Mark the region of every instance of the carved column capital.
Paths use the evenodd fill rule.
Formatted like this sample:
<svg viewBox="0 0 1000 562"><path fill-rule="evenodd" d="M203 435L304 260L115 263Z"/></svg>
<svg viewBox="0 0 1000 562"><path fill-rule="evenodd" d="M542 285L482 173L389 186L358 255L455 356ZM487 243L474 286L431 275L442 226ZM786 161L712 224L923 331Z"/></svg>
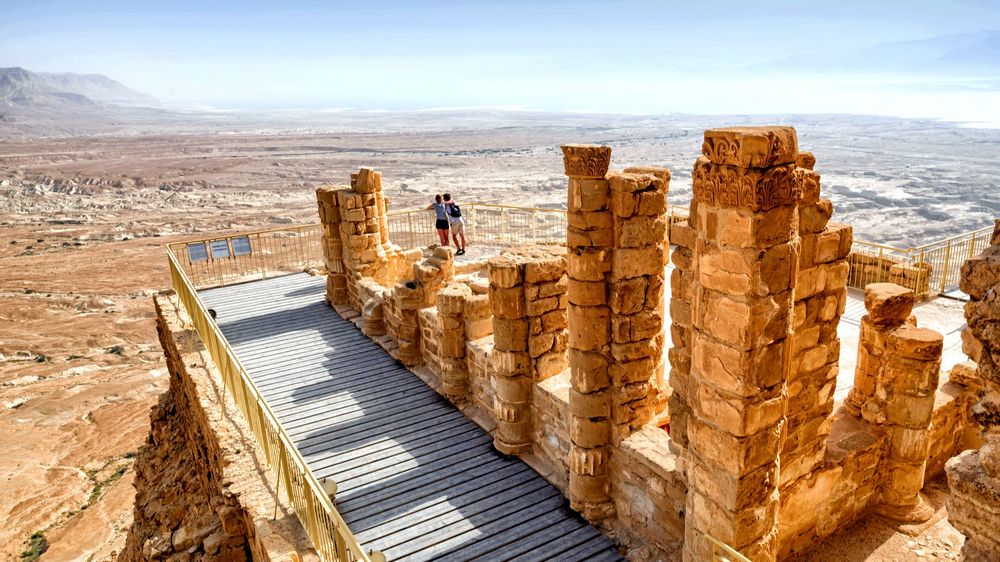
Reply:
<svg viewBox="0 0 1000 562"><path fill-rule="evenodd" d="M571 178L586 179L599 179L604 177L609 169L611 157L611 148L607 146L578 144L568 144L560 146L564 156L564 164L565 174Z"/></svg>

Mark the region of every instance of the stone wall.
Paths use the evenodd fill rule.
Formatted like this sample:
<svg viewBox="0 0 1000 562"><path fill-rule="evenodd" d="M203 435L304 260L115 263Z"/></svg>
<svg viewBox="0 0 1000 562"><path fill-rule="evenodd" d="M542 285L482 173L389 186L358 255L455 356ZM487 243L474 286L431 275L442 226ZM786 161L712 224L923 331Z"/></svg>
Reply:
<svg viewBox="0 0 1000 562"><path fill-rule="evenodd" d="M277 481L269 471L260 472L266 464L261 450L247 436L251 434L230 397L226 407L230 415L221 416L221 383L196 335L182 325L174 297L161 295L154 298L157 315L157 329L169 371L170 387L151 411L151 432L136 461L136 495L133 523L119 561L160 560L279 561L318 560L290 507L283 500L275 511L273 495Z"/></svg>

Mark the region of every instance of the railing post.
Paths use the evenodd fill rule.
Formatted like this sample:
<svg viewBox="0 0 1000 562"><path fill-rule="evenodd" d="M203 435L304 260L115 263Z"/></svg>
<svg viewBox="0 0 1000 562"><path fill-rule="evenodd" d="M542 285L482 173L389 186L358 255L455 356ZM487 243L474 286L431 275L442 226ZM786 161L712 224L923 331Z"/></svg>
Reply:
<svg viewBox="0 0 1000 562"><path fill-rule="evenodd" d="M414 240L414 233L413 222L412 218L413 212L407 212L408 236L409 244L408 249L411 249L415 247Z"/></svg>
<svg viewBox="0 0 1000 562"><path fill-rule="evenodd" d="M531 238L530 243L537 243L536 224L536 209L532 209L531 212Z"/></svg>
<svg viewBox="0 0 1000 562"><path fill-rule="evenodd" d="M883 259L884 249L880 247L879 252L879 258L876 270L876 278L873 282L883 282L887 279L882 279Z"/></svg>
<svg viewBox="0 0 1000 562"><path fill-rule="evenodd" d="M506 209L501 207L500 212L500 232L499 241L504 242L506 241Z"/></svg>
<svg viewBox="0 0 1000 562"><path fill-rule="evenodd" d="M925 261L925 250L921 249L919 261L921 265L920 269L920 273L918 273L918 287L923 287L923 281L922 277L927 275L928 279L927 288L927 293L931 292L930 291L930 273L927 268L927 265ZM918 296L922 298L927 295L921 291Z"/></svg>
<svg viewBox="0 0 1000 562"><path fill-rule="evenodd" d="M472 204L470 207L470 211L469 236L475 243L477 234L477 214L476 205Z"/></svg>
<svg viewBox="0 0 1000 562"><path fill-rule="evenodd" d="M951 244L951 238L947 242L946 248L944 265L942 273L942 277L940 293L944 293L946 285L948 274L948 269L950 264Z"/></svg>

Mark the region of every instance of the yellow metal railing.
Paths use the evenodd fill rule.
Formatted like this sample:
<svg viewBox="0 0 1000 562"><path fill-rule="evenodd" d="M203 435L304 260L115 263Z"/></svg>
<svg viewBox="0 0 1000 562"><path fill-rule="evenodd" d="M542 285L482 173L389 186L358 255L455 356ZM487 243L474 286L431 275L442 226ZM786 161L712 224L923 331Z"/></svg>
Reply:
<svg viewBox="0 0 1000 562"><path fill-rule="evenodd" d="M264 278L275 275L301 271L310 266L320 267L323 261L321 224L297 226L217 236L167 245L196 288L205 288ZM848 286L861 288L872 282L894 282L914 290L918 298L927 298L946 291L957 284L962 263L988 247L992 226L912 248L902 248L855 240L849 256L850 270ZM497 244L562 243L565 239L567 220L565 210L476 203L462 205L467 239L474 244ZM438 243L431 210L415 209L390 212L387 217L390 240L406 249ZM687 207L671 206L668 210L669 225L688 219Z"/></svg>
<svg viewBox="0 0 1000 562"><path fill-rule="evenodd" d="M168 248L195 287L204 288L260 279L280 274L299 272L310 266L321 266L323 262L322 243L322 227L318 224L303 225L208 237L196 240L167 244Z"/></svg>
<svg viewBox="0 0 1000 562"><path fill-rule="evenodd" d="M566 240L567 219L566 210L479 203L472 203L462 206L467 239L495 244L562 243ZM413 209L389 212L387 216L390 240L401 246L409 248L439 243L435 229L432 211ZM687 209L683 207L669 207L670 225L687 219Z"/></svg>
<svg viewBox="0 0 1000 562"><path fill-rule="evenodd" d="M710 544L712 548L712 562L752 562L746 557L728 545L721 541L706 533L704 537Z"/></svg>
<svg viewBox="0 0 1000 562"><path fill-rule="evenodd" d="M380 555L365 553L298 451L258 389L249 376L199 297L195 287L172 251L168 251L168 261L173 288L211 357L223 380L225 391L231 395L251 430L277 480L276 496L284 493L323 562L369 562Z"/></svg>
<svg viewBox="0 0 1000 562"><path fill-rule="evenodd" d="M958 284L961 266L967 259L976 255L988 246L993 227L989 227L911 248L900 248L855 240L849 258L851 268L848 284L853 287L862 288L869 283L880 282L891 282L913 289L918 298L924 298L945 292Z"/></svg>

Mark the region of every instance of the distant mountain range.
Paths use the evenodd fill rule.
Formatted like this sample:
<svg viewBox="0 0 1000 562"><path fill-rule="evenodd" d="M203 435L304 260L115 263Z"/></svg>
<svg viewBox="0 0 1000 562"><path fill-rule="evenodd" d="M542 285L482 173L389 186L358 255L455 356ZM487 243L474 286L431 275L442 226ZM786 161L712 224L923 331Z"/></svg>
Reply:
<svg viewBox="0 0 1000 562"><path fill-rule="evenodd" d="M0 68L0 108L49 106L53 108L98 106L105 104L124 106L154 106L158 103L153 97L130 89L120 83L105 76L97 74L43 73L29 71L19 67Z"/></svg>

